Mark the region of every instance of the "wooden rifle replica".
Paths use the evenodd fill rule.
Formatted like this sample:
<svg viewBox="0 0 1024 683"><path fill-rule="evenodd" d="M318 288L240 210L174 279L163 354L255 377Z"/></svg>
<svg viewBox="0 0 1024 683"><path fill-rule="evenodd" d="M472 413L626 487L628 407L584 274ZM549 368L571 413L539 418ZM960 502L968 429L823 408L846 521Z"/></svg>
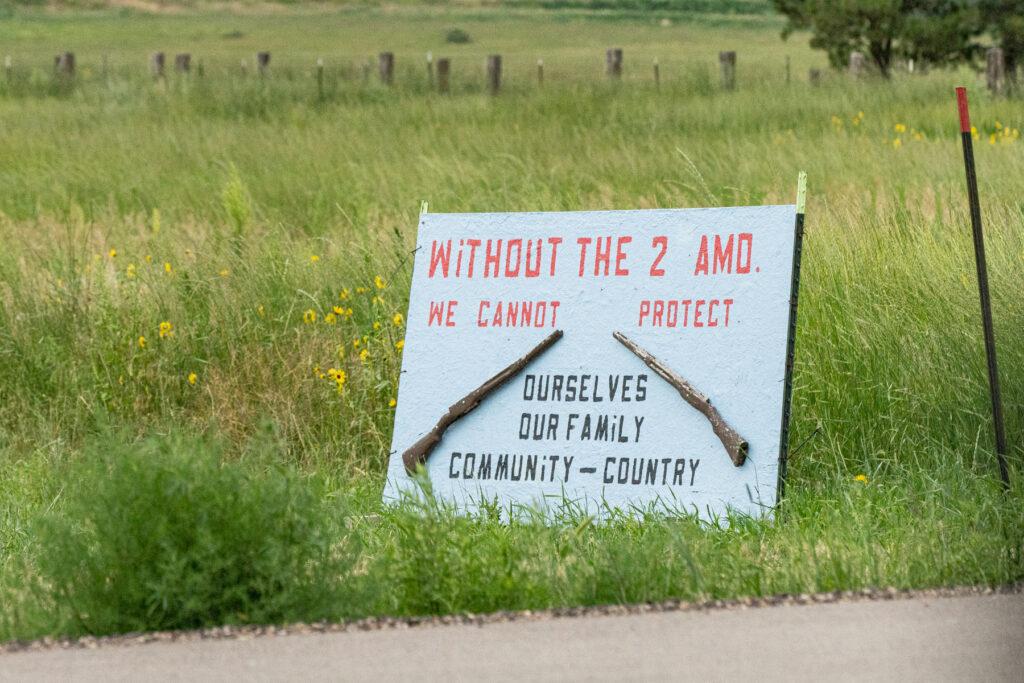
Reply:
<svg viewBox="0 0 1024 683"><path fill-rule="evenodd" d="M612 336L638 357L658 375L677 390L684 400L708 419L715 434L722 443L734 465L738 468L744 464L749 450L749 444L722 417L709 398L695 388L686 380L654 356L621 333L616 331Z"/></svg>
<svg viewBox="0 0 1024 683"><path fill-rule="evenodd" d="M413 475L419 467L425 464L431 453L441 440L444 433L452 424L472 411L489 395L502 386L525 368L530 363L561 339L563 335L562 330L556 330L523 356L496 374L479 387L451 406L430 431L404 452L402 456L406 471Z"/></svg>

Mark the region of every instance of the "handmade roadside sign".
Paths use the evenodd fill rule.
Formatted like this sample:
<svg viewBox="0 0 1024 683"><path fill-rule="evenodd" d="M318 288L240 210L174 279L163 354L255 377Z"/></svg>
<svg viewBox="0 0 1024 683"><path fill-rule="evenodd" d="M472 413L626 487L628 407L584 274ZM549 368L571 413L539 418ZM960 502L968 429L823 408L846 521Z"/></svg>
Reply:
<svg viewBox="0 0 1024 683"><path fill-rule="evenodd" d="M416 474L429 476L434 495L468 511L495 500L504 508L553 506L567 500L598 516L611 509L691 511L708 520L732 510L759 516L774 507L785 456L802 210L789 205L699 209L542 213L421 214L385 501L417 490Z"/></svg>

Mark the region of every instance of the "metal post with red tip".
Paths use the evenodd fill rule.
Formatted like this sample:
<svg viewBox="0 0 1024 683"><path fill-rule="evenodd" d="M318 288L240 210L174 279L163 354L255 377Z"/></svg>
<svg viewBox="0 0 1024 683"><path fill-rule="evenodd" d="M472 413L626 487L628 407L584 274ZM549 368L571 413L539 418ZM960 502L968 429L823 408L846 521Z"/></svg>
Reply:
<svg viewBox="0 0 1024 683"><path fill-rule="evenodd" d="M973 147L973 139L970 121L966 88L957 86L956 90L971 218L986 353L989 383L996 439L996 451L1001 479L1005 488L1009 488L1009 479L1006 455L1007 448L1000 390L992 315L982 228L980 207Z"/></svg>

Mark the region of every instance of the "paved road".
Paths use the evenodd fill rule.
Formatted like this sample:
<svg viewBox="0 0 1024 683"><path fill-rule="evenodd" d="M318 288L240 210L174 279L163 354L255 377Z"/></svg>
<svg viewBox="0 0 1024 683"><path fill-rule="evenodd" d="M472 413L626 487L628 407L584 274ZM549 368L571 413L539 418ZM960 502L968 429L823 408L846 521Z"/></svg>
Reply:
<svg viewBox="0 0 1024 683"><path fill-rule="evenodd" d="M11 680L365 680L550 680L575 679L602 680L893 680L1024 681L1024 593L997 595L854 602L813 605L526 620L483 625L433 626L403 629L111 646L94 649L48 650L0 655L0 679Z"/></svg>

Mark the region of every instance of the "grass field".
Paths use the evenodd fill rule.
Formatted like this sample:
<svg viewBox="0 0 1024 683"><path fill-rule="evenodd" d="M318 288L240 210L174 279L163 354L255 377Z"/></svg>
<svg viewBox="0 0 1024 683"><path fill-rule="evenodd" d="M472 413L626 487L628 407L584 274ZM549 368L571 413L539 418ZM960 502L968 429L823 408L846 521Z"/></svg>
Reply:
<svg viewBox="0 0 1024 683"><path fill-rule="evenodd" d="M799 35L783 44L778 19L765 14L592 12L515 4L511 9L411 5L310 10L276 7L238 12L18 12L0 22L0 42L13 64L0 86L0 557L0 639L208 625L752 595L883 586L911 587L1019 581L1024 577L1024 491L1020 439L1024 426L1024 146L1021 102L990 100L968 71L853 84L833 74L818 88L806 84L807 68L826 63ZM703 206L791 202L799 169L810 176L787 495L774 522L734 519L728 528L708 528L688 519L619 520L598 526L572 515L555 527L455 517L443 508L379 508L404 328L393 316L405 312L416 214L423 199L437 211L511 211ZM1010 452L1012 491L1000 491L994 459L976 287L952 87L970 84ZM205 74L153 83L145 59L155 49L192 52ZM425 52L453 58L453 94L428 92ZM397 54L396 87L363 80L363 64L382 48ZM507 86L497 99L483 94L482 57L494 51L506 56ZM725 48L739 51L738 91L718 91L715 55ZM625 48L627 74L619 85L604 82L603 51L612 45ZM75 82L53 80L52 55L68 48L79 56ZM256 49L273 51L272 74L263 80L252 73ZM446 30L467 30L472 43L445 44ZM313 75L316 57L326 60L322 94ZM537 58L545 60L544 88L533 82ZM661 62L661 89L650 79L653 58Z"/></svg>

